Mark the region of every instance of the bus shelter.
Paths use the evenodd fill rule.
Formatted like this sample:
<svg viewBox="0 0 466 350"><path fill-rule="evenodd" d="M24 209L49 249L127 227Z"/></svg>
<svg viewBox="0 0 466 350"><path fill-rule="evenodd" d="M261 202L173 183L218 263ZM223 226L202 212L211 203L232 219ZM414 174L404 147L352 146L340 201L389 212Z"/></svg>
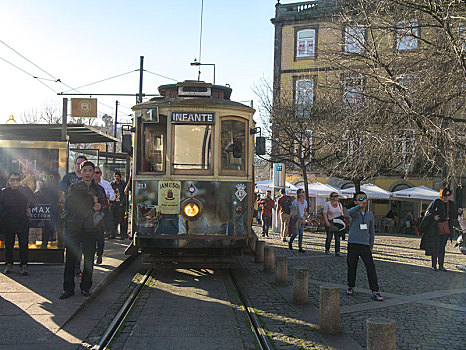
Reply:
<svg viewBox="0 0 466 350"><path fill-rule="evenodd" d="M38 204L32 211L30 219L29 244L30 262L46 262L63 263L64 256L63 224L59 218L63 207L64 193L58 190L58 185L61 179L68 171L68 162L70 155L70 144L76 145L78 144L85 145L119 141L117 139L104 133L95 128L81 124L68 124L67 128L66 139L62 138L62 128L60 124L55 125L27 124L0 125L0 187L6 186L8 174L15 171L21 174L21 184L30 188L36 196ZM4 261L4 239L0 234L0 261ZM16 262L19 257L19 249L16 241L14 254Z"/></svg>

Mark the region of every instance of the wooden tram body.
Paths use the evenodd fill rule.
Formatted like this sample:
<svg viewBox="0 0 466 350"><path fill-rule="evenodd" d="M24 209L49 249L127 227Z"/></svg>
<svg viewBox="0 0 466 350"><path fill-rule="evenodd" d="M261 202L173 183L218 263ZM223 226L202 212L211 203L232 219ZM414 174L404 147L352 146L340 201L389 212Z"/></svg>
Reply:
<svg viewBox="0 0 466 350"><path fill-rule="evenodd" d="M254 154L254 134L253 108L230 100L231 88L197 81L187 81L176 84L159 86L160 96L134 106L133 145L132 221L133 244L141 252L164 256L221 256L239 254L246 245L251 232L254 186L253 166Z"/></svg>

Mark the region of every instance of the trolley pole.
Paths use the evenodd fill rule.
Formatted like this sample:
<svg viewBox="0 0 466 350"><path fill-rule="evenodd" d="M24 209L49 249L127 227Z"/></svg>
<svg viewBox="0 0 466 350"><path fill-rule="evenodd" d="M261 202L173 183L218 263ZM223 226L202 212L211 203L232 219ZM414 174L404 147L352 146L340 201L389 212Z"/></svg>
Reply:
<svg viewBox="0 0 466 350"><path fill-rule="evenodd" d="M140 56L140 73L139 88L139 92L137 100L137 103L142 103L143 79L143 72L144 56Z"/></svg>
<svg viewBox="0 0 466 350"><path fill-rule="evenodd" d="M115 108L115 112L114 129L113 136L116 137L117 135L118 113L118 106L119 102L117 101L116 100ZM113 150L116 154L116 142L114 142L114 145Z"/></svg>

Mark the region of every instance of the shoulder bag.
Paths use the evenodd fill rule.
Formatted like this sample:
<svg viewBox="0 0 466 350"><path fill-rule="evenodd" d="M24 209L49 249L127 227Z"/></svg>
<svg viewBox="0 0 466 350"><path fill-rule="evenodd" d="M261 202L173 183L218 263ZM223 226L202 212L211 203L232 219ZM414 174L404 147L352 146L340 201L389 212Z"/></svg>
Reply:
<svg viewBox="0 0 466 350"><path fill-rule="evenodd" d="M437 223L438 227L439 234L442 235L450 235L449 220L449 202L447 202L446 219L445 221Z"/></svg>

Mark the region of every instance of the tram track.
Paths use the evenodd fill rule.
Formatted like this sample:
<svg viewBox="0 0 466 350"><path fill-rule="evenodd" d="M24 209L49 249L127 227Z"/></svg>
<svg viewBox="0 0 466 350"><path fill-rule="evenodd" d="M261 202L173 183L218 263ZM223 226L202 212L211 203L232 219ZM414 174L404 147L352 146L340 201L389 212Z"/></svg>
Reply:
<svg viewBox="0 0 466 350"><path fill-rule="evenodd" d="M149 283L157 282L157 278L153 276L155 269L149 268L138 284L133 290L101 336L99 340L92 348L94 350L108 349L113 339L115 339L120 330L124 327L126 318L131 312L138 301L138 298ZM231 285L238 298L243 311L245 314L250 327L260 350L272 350L273 348L264 328L263 328L257 315L245 292L238 281L232 269L224 269Z"/></svg>

